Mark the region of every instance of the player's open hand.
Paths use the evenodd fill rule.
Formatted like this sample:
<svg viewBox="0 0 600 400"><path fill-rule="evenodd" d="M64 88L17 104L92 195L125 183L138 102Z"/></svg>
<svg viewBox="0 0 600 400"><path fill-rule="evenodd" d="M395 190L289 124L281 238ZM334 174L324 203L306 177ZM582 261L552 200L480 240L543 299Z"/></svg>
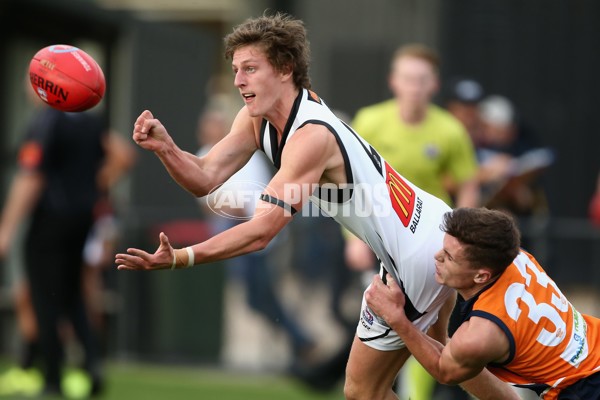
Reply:
<svg viewBox="0 0 600 400"><path fill-rule="evenodd" d="M393 328L399 323L407 319L404 313L405 297L403 292L397 283L391 276L387 275L387 283L384 283L380 275L375 275L371 284L365 294L366 301L370 309L386 321L389 326Z"/></svg>
<svg viewBox="0 0 600 400"><path fill-rule="evenodd" d="M158 119L154 118L153 114L149 110L144 110L137 119L134 125L133 134L132 138L139 146L147 150L154 151L158 151L162 150L164 146L170 139L170 137L166 129Z"/></svg>
<svg viewBox="0 0 600 400"><path fill-rule="evenodd" d="M131 248L127 249L127 254L120 253L115 255L115 262L119 270L155 270L171 268L173 263L174 251L170 244L167 236L162 231L159 236L160 244L154 255L139 249Z"/></svg>

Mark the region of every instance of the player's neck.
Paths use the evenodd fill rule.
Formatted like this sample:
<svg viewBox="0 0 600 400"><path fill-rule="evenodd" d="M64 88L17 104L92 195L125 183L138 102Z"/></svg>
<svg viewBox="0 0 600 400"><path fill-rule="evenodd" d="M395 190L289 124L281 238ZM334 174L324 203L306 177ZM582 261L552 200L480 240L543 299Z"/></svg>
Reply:
<svg viewBox="0 0 600 400"><path fill-rule="evenodd" d="M463 289L457 290L458 293L463 299L468 300L477 295L484 287L485 286L475 286L468 289Z"/></svg>
<svg viewBox="0 0 600 400"><path fill-rule="evenodd" d="M463 299L467 300L477 295L486 289L499 279L500 276L497 276L485 282L480 284L476 284L468 288L460 289L456 289Z"/></svg>
<svg viewBox="0 0 600 400"><path fill-rule="evenodd" d="M286 125L290 117L294 103L299 93L298 88L293 90L287 91L276 101L271 109L264 117L270 124L274 126L277 131L278 137L281 138Z"/></svg>
<svg viewBox="0 0 600 400"><path fill-rule="evenodd" d="M399 103L399 115L401 119L405 124L412 125L417 125L421 123L425 119L427 112L427 106L408 104Z"/></svg>

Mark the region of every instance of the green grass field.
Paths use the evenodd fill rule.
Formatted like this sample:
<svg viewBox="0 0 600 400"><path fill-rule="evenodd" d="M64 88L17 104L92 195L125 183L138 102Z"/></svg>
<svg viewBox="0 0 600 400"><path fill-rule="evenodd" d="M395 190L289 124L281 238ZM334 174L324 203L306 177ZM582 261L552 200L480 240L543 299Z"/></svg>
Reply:
<svg viewBox="0 0 600 400"><path fill-rule="evenodd" d="M251 375L213 370L185 368L119 364L110 367L105 399L170 399L260 400L280 399L291 400L338 400L343 399L341 388L329 394L323 394L311 391L296 381L283 377L256 375Z"/></svg>
<svg viewBox="0 0 600 400"><path fill-rule="evenodd" d="M113 400L171 400L188 399L217 400L343 400L342 387L328 393L314 392L298 382L283 376L248 374L211 369L142 364L116 363L108 363L107 368L106 388L102 399ZM4 395L0 398L27 398ZM9 367L7 363L2 363L2 371Z"/></svg>

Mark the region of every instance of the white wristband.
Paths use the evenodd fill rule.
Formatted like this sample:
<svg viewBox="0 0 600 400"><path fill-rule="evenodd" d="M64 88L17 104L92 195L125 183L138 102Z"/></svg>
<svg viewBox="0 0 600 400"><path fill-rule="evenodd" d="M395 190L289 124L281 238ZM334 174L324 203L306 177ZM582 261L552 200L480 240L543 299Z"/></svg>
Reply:
<svg viewBox="0 0 600 400"><path fill-rule="evenodd" d="M175 269L176 265L176 257L175 250L173 250L173 259L171 267L171 270Z"/></svg>
<svg viewBox="0 0 600 400"><path fill-rule="evenodd" d="M186 248L188 255L188 262L187 267L190 267L194 265L195 261L195 257L194 252L192 248L188 246Z"/></svg>

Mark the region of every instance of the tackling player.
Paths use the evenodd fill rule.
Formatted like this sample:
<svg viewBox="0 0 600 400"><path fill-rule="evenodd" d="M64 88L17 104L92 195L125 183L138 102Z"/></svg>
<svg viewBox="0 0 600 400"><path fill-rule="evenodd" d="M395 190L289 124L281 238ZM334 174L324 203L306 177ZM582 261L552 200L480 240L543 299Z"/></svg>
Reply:
<svg viewBox="0 0 600 400"><path fill-rule="evenodd" d="M485 368L506 382L533 390L545 400L600 400L600 320L577 311L545 272L532 255L520 249L520 234L512 218L502 212L480 208L475 209L461 208L445 214L442 229L446 232L442 248L436 255L436 279L442 284L457 290L459 299L451 320L452 339L445 346L424 335L413 326L403 311L404 298L401 288L391 280L385 283L377 276L366 293L367 302L398 334L418 361L439 381L446 384L458 384L477 375Z"/></svg>

